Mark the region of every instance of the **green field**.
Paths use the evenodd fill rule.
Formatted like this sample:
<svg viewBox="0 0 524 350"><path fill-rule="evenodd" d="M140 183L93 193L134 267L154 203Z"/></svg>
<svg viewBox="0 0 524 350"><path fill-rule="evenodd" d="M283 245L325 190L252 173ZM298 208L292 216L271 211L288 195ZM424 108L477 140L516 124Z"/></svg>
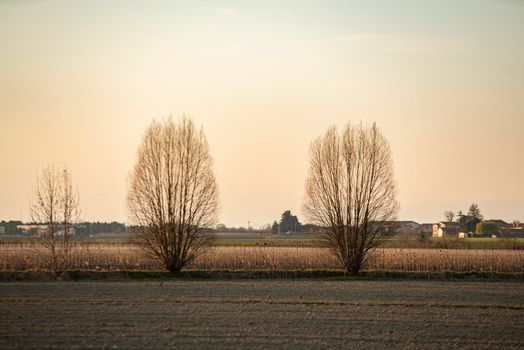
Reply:
<svg viewBox="0 0 524 350"><path fill-rule="evenodd" d="M407 248L462 249L524 249L524 238L473 238L463 239L445 238L447 239L427 237L421 240L419 237L389 237L384 239L383 246L389 248ZM321 238L315 235L299 234L279 235L239 234L234 236L226 236L218 235L213 243L216 246L258 246L281 247L320 247L325 246Z"/></svg>
<svg viewBox="0 0 524 350"><path fill-rule="evenodd" d="M524 238L469 238L465 239L447 238L437 238L427 237L423 239L419 237L386 237L382 246L388 248L410 248L443 249L524 249ZM311 234L288 234L274 235L270 234L236 233L234 234L217 234L212 243L213 246L228 246L251 247L267 246L268 247L323 247L326 246L319 236ZM82 243L97 244L120 244L131 243L134 239L124 236L116 236L114 237L83 237L79 239ZM0 244L27 243L34 239L34 237L9 235L0 236Z"/></svg>

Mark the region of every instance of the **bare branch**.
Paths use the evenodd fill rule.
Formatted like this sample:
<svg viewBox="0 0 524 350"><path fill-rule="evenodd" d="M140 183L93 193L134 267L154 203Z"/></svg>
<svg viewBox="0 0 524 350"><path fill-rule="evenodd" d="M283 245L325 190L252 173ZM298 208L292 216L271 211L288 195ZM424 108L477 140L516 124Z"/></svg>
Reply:
<svg viewBox="0 0 524 350"><path fill-rule="evenodd" d="M348 124L341 134L333 126L321 137L312 142L310 149L309 172L305 187L304 211L308 220L312 223L324 228L323 237L350 275L358 273L367 253L381 243L383 223L396 219L399 205L396 199L396 186L394 180L391 152L387 141L374 123L371 127L366 127L361 124L356 127Z"/></svg>
<svg viewBox="0 0 524 350"><path fill-rule="evenodd" d="M58 273L69 267L69 254L73 232L72 228L80 213L78 192L73 189L71 174L69 170L65 169L59 170L53 165L47 165L42 171L37 178L37 185L33 201L30 208L32 221L45 225L45 229L39 230L38 234L38 238L35 243L46 248L50 254L51 258L50 268Z"/></svg>
<svg viewBox="0 0 524 350"><path fill-rule="evenodd" d="M203 130L197 130L191 120L184 117L177 123L170 118L162 122L153 121L145 133L138 151L137 161L131 175L127 203L129 215L132 221L143 228L141 239L142 246L152 256L161 261L170 272L178 273L188 263L196 258L207 245L210 238L205 229L216 225L218 208L218 190L213 171L213 163Z"/></svg>

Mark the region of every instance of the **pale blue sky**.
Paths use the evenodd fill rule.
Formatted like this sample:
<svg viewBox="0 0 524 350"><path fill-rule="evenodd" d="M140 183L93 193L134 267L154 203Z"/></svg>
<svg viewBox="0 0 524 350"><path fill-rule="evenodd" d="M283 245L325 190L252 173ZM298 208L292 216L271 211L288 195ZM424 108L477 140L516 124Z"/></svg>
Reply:
<svg viewBox="0 0 524 350"><path fill-rule="evenodd" d="M377 122L390 141L393 150L401 204L400 218L428 222L441 219L444 210L466 209L471 202L478 202L487 218L524 219L524 1L186 1L0 1L0 195L0 217L28 219L28 203L38 170L49 161L70 166L81 194L83 218L90 220L125 220L126 181L142 132L152 119L185 113L205 128L213 152L221 195L221 221L229 225L264 224L276 219L286 208L300 214L309 142L333 123L342 126L348 121Z"/></svg>

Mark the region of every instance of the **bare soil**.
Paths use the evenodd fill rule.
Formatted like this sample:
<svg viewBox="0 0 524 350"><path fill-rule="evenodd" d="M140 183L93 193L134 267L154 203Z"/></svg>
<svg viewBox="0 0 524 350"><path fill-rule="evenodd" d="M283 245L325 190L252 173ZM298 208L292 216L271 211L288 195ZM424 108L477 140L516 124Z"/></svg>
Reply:
<svg viewBox="0 0 524 350"><path fill-rule="evenodd" d="M252 349L272 348L279 349L347 348L370 349L394 348L403 349L498 349L524 349L524 282L432 281L373 281L289 280L220 280L198 281L185 280L110 282L18 282L0 283L0 349L90 349L163 349L167 348Z"/></svg>

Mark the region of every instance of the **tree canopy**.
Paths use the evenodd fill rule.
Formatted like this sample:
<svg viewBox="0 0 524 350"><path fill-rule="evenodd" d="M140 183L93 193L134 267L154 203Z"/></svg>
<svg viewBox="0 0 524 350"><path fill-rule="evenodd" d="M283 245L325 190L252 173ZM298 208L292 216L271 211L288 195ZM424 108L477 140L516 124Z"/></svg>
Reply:
<svg viewBox="0 0 524 350"><path fill-rule="evenodd" d="M485 221L477 223L475 233L478 235L490 235L499 234L500 230L498 226L494 223L488 221Z"/></svg>
<svg viewBox="0 0 524 350"><path fill-rule="evenodd" d="M376 125L369 126L348 124L340 133L336 127L329 128L325 135L312 142L310 149L309 172L306 182L306 193L304 205L304 211L310 223L323 227L323 238L346 269L348 274L357 275L368 252L380 244L386 222L395 220L398 212L398 203L396 199L396 186L394 178L392 154L387 140Z"/></svg>
<svg viewBox="0 0 524 350"><path fill-rule="evenodd" d="M480 223L483 219L479 206L473 202L469 208L467 214L465 214L461 211L458 212L458 221L460 225L461 230L468 232L475 232L478 223Z"/></svg>
<svg viewBox="0 0 524 350"><path fill-rule="evenodd" d="M298 216L292 215L290 210L287 210L282 214L281 219L279 225L279 232L282 233L294 233L301 232L301 226L302 226L297 217Z"/></svg>

